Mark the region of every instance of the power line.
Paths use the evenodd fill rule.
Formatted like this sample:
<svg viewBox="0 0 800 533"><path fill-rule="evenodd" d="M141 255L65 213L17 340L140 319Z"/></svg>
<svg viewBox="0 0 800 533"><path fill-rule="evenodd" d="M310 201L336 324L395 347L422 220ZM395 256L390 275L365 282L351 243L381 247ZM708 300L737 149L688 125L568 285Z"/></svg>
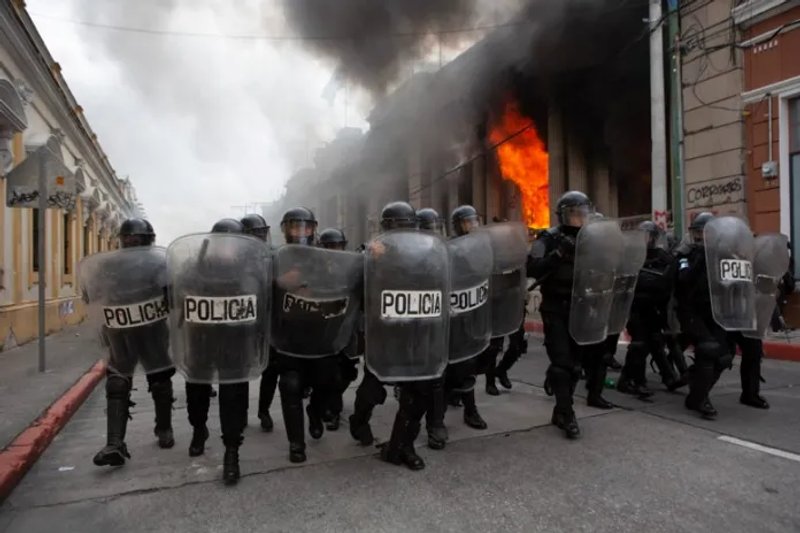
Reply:
<svg viewBox="0 0 800 533"><path fill-rule="evenodd" d="M41 13L29 12L32 16L80 26L131 33L172 37L207 38L238 40L285 41L341 41L350 40L354 37L348 36L323 35L317 36L283 35L251 34L230 34L168 30L99 23L83 20L55 16ZM535 23L535 20L518 20L494 24L481 25L469 27L439 30L386 33L382 35L375 35L376 39L420 37L430 35L441 35L476 32L519 26Z"/></svg>

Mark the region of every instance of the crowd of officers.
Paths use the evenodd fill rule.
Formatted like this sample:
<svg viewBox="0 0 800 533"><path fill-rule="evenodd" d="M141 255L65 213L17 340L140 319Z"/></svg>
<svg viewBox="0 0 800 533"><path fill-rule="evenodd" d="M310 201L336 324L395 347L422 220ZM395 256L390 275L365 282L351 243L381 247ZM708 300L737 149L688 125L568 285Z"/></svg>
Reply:
<svg viewBox="0 0 800 533"><path fill-rule="evenodd" d="M664 233L653 221L640 224L648 239L646 259L638 277L627 329L631 339L617 385L619 391L644 399L654 394L646 379L648 354L667 391L689 386L684 405L709 420L718 415L708 396L723 370L731 367L736 345L741 349L741 403L766 410L770 406L760 394L762 342L721 328L712 317L703 244L703 227L714 215L703 212L692 221L687 239L667 247ZM614 362L618 334L596 344L578 345L571 335L569 324L577 234L596 215L587 196L575 190L565 193L556 205L557 226L541 232L532 244L525 269L541 292L541 311L545 347L550 363L545 375L545 390L556 399L551 421L570 439L578 438L580 431L573 407L573 396L580 379L585 378L587 405L606 410L614 406L602 396L608 366ZM399 405L389 441L381 446L381 459L416 470L426 466L413 447L424 417L429 448L444 449L449 438L444 419L447 407L462 407L464 424L477 430L488 428L475 403L476 376L484 374L486 394L498 395L497 381L506 389L513 387L507 372L527 349L524 321L512 336L494 338L481 355L449 365L440 378L384 384L364 365L348 427L353 439L368 447L376 442L370 424L373 409L387 400L386 385L393 386ZM310 359L293 357L270 347L268 363L260 378L258 416L263 432L274 430L270 410L277 388L289 443L289 460L294 463L306 461L305 420L308 416L308 434L315 440L340 427L344 392L358 378L359 354L364 353L363 324L346 350L333 356ZM93 458L96 465L121 466L130 456L124 441L129 414L133 370L109 367L106 383L107 408L107 445ZM247 422L249 382L218 383L222 439L224 444L223 478L226 484L235 484L240 476L238 452ZM300 207L287 210L279 224L285 243L345 251L349 243L341 229L330 228L317 232L317 220L310 210ZM160 448L173 448L172 414L174 365L146 374L155 409L155 432ZM202 456L209 434L207 422L211 398L217 394L210 383L186 382L187 412L193 432L188 455ZM392 202L381 213L381 230L415 229L444 235L442 218L431 208L415 210L407 202ZM244 233L270 243L270 228L262 216L250 213L240 220L224 219L214 224L211 233ZM131 218L122 224L119 234L122 248L153 246L155 234L150 222ZM467 204L452 211L449 221L453 237L465 235L482 224L478 212ZM163 331L152 333L160 340L137 345L139 359L168 358ZM688 366L682 353L690 345L694 347L694 363Z"/></svg>

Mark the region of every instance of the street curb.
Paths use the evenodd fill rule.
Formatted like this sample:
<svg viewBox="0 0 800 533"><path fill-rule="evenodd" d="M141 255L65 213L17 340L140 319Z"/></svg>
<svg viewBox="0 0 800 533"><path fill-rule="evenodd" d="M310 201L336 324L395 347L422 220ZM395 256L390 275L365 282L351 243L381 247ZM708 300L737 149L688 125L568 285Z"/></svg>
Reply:
<svg viewBox="0 0 800 533"><path fill-rule="evenodd" d="M46 449L59 432L63 428L105 375L106 363L100 359L85 374L60 397L56 400L26 429L21 433L4 449L0 453L0 502L4 501L30 468Z"/></svg>
<svg viewBox="0 0 800 533"><path fill-rule="evenodd" d="M796 362L800 362L800 344L791 344L765 341L763 344L764 353L766 358L770 359ZM525 330L532 333L543 334L543 325L541 321L531 320L525 321ZM630 338L625 330L619 338L623 341L630 341Z"/></svg>

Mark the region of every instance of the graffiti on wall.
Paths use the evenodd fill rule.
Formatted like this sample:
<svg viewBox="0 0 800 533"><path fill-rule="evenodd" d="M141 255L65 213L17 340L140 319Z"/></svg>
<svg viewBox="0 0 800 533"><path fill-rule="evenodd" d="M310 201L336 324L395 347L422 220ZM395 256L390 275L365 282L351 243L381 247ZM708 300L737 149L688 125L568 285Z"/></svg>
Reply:
<svg viewBox="0 0 800 533"><path fill-rule="evenodd" d="M688 210L715 206L740 202L744 200L744 191L743 180L741 176L734 176L736 177L723 178L706 182L688 185L686 192L686 205Z"/></svg>

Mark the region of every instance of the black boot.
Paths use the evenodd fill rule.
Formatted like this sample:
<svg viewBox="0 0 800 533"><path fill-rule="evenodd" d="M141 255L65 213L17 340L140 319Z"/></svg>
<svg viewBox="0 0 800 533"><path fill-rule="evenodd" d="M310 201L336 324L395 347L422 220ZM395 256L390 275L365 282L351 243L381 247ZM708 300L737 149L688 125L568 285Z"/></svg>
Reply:
<svg viewBox="0 0 800 533"><path fill-rule="evenodd" d="M420 470L424 468L425 464L421 457L416 454L414 447L414 441L419 432L420 424L410 419L408 415L406 407L401 399L401 405L395 418L390 439L382 448L380 455L381 459L392 464L399 465L405 465L412 470Z"/></svg>
<svg viewBox="0 0 800 533"><path fill-rule="evenodd" d="M225 485L232 485L237 484L240 478L239 455L239 446L226 446L223 463L223 478Z"/></svg>
<svg viewBox="0 0 800 533"><path fill-rule="evenodd" d="M611 409L615 406L602 397L602 392L604 388L606 375L606 364L602 361L593 361L591 365L587 370L587 378L586 387L588 392L587 397L587 406L603 409Z"/></svg>
<svg viewBox="0 0 800 533"><path fill-rule="evenodd" d="M324 432L324 428L322 419L313 407L309 404L306 409L309 421L309 433L312 438L316 439L320 439Z"/></svg>
<svg viewBox="0 0 800 533"><path fill-rule="evenodd" d="M703 419L710 420L715 420L718 413L707 397L698 402L693 402L691 396L687 396L685 403L686 408L696 411L700 414Z"/></svg>
<svg viewBox="0 0 800 533"><path fill-rule="evenodd" d="M126 398L109 398L107 401L107 445L99 452L94 457L93 461L96 466L120 466L124 464L126 459L130 459L130 455L124 442L127 424L129 416L129 400Z"/></svg>
<svg viewBox="0 0 800 533"><path fill-rule="evenodd" d="M565 435L568 439L577 439L580 435L580 430L573 409L564 410L560 409L556 406L553 411L551 419L551 423L564 431Z"/></svg>
<svg viewBox="0 0 800 533"><path fill-rule="evenodd" d="M172 406L174 402L172 382L168 381L161 381L150 385L150 390L155 406L155 426L154 433L158 439L158 444L160 448L167 449L172 448L175 443L171 424L172 416Z"/></svg>
<svg viewBox="0 0 800 533"><path fill-rule="evenodd" d="M506 389L511 389L513 385L509 378L506 370L502 366L498 366L495 373L497 379L501 385Z"/></svg>
<svg viewBox="0 0 800 533"><path fill-rule="evenodd" d="M620 392L636 396L640 398L647 398L653 395L653 391L647 388L646 386L637 384L633 380L621 377L617 384L617 390Z"/></svg>
<svg viewBox="0 0 800 533"><path fill-rule="evenodd" d="M369 422L364 422L356 414L354 414L349 417L349 427L351 436L363 446L371 446L375 441Z"/></svg>
<svg viewBox="0 0 800 533"><path fill-rule="evenodd" d="M431 449L438 450L444 449L449 438L446 426L442 425L440 426L427 427L428 441L428 445Z"/></svg>
<svg viewBox="0 0 800 533"><path fill-rule="evenodd" d="M193 434L189 448L189 457L196 457L204 454L204 447L205 443L209 437L209 432L206 425L193 427Z"/></svg>
<svg viewBox="0 0 800 533"><path fill-rule="evenodd" d="M289 455L290 462L295 463L301 463L306 461L305 444L303 443L294 443L294 442L289 445L290 452Z"/></svg>
<svg viewBox="0 0 800 533"><path fill-rule="evenodd" d="M745 396L744 393L740 396L740 402L741 404L761 409L769 409L770 407L769 403L761 395L749 396Z"/></svg>
<svg viewBox="0 0 800 533"><path fill-rule="evenodd" d="M328 411L323 418L325 425L325 429L332 431L337 431L340 426L340 414Z"/></svg>
<svg viewBox="0 0 800 533"><path fill-rule="evenodd" d="M472 428L480 430L487 429L488 425L481 416L478 411L475 401L474 389L473 391L463 393L462 398L464 405L464 409L463 418L466 425Z"/></svg>
<svg viewBox="0 0 800 533"><path fill-rule="evenodd" d="M274 423L272 418L269 412L265 412L259 416L261 429L265 432L272 432L274 427Z"/></svg>

